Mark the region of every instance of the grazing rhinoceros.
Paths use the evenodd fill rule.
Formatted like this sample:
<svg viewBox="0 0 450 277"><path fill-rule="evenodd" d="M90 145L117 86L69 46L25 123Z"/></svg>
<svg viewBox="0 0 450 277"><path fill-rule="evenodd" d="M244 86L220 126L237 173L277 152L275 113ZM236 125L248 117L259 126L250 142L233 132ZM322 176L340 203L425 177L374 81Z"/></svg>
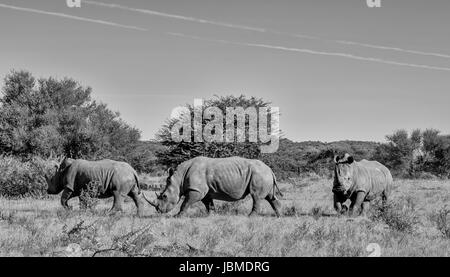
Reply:
<svg viewBox="0 0 450 277"><path fill-rule="evenodd" d="M261 200L264 199L268 201L278 217L280 214L281 205L275 196L275 186L280 193L277 185L275 176L271 169L261 161L238 157L218 158L196 157L180 164L175 170L169 169L169 175L166 182L166 187L156 200L148 200L144 194L144 198L160 212L165 213L173 209L183 195L185 198L177 215L178 216L184 215L187 209L195 202L202 201L208 212L214 209L213 199L228 201L236 201L244 198L249 194L253 197L253 207L250 216L259 213Z"/></svg>
<svg viewBox="0 0 450 277"><path fill-rule="evenodd" d="M68 200L74 197L80 196L81 191L90 183L93 182L98 186L98 198L105 198L114 197L114 203L110 212L113 213L118 211L122 211L122 204L123 200L126 195L130 196L136 204L138 215L141 216L143 212L143 206L144 202L140 194L140 190L137 173L130 165L124 162L109 160L89 161L81 159L76 159L65 158L59 166L56 165L56 173L52 176L46 176L48 187L47 192L50 194L59 194L62 190L61 202L62 206L67 209L72 209L68 204Z"/></svg>
<svg viewBox="0 0 450 277"><path fill-rule="evenodd" d="M350 216L364 214L368 209L371 201L380 196L382 197L383 203L386 203L388 197L392 186L393 180L391 173L384 165L376 161L361 160L360 162L356 162L352 156L346 154L342 157L336 156L334 159L335 164L334 175L334 182L332 190L334 194L334 207L338 213L346 212L347 208L343 203L348 199L351 199L350 212Z"/></svg>

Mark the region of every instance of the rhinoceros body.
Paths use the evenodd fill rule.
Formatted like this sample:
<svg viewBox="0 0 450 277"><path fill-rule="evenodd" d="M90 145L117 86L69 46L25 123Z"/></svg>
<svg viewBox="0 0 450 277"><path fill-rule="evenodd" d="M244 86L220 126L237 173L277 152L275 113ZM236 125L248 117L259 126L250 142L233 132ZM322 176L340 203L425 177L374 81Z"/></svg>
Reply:
<svg viewBox="0 0 450 277"><path fill-rule="evenodd" d="M342 207L341 204L348 199L352 200L350 208L352 212L354 208L361 209L362 214L369 208L370 202L379 197L381 197L385 203L386 202L391 190L393 179L389 169L377 161L362 160L358 162L354 161L350 155L346 154L343 158L335 157L335 169L333 190L334 196L335 208L340 212Z"/></svg>
<svg viewBox="0 0 450 277"><path fill-rule="evenodd" d="M179 215L183 214L190 205L198 201L202 201L205 205L208 211L214 209L213 200L236 201L245 198L249 193L253 199L253 205L252 214L259 212L261 200L265 199L270 203L278 216L279 212L280 204L275 196L276 179L271 169L261 161L238 157L218 158L196 157L179 165L176 170L169 170L169 174L166 187L156 201L147 201L154 206L161 212L169 212L179 200L181 196L185 196Z"/></svg>
<svg viewBox="0 0 450 277"><path fill-rule="evenodd" d="M140 191L138 177L136 171L128 164L124 162L115 161L107 159L96 161L89 161L81 159L65 159L61 164L54 175L47 179L49 194L57 194L63 191L61 202L64 207L70 209L67 202L70 198L80 196L81 191L89 184L92 183L97 187L97 198L103 198L114 197L114 202L112 211L121 211L123 199L126 195L130 196L134 201L137 207L139 216L142 214L142 200L140 195Z"/></svg>
<svg viewBox="0 0 450 277"><path fill-rule="evenodd" d="M370 201L375 199L376 197L384 195L384 193L388 191L393 180L392 176L390 172L385 166L380 163L376 161L361 160L360 162L355 162L355 176L356 176L354 185L349 189L349 196L357 192L364 192L366 195L365 200Z"/></svg>

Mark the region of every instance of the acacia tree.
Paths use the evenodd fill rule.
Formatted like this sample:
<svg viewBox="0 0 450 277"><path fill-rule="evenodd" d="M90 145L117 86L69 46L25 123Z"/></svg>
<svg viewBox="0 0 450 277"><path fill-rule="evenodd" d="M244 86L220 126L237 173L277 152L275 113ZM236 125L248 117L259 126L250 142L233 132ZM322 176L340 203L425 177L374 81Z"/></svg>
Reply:
<svg viewBox="0 0 450 277"><path fill-rule="evenodd" d="M168 167L177 165L186 160L199 156L215 157L216 158L221 157L240 156L248 158L261 158L261 153L260 149L261 143L259 139L257 142L251 142L249 138L254 130L250 126L250 122L246 116L244 127L245 142L239 142L236 135L232 142L219 142L215 141L209 142L195 142L195 128L188 130L181 129L181 132L187 132L188 141L175 141L171 132L174 125L185 119L185 117L189 118L189 121L195 117L195 106L186 104L187 112L169 120L162 126L157 135L157 139L167 148L157 153L158 162ZM227 127L226 122L226 113L227 107L230 108L242 107L244 110L250 107L254 107L257 109L269 107L270 103L260 98L252 97L248 98L243 95L237 96L216 96L212 99L204 101L201 110L201 115L209 108L214 107L218 108L224 116L222 123L222 130L213 129L211 133L214 135L221 131L225 132ZM203 131L206 125L216 118L203 116L201 123L201 128ZM233 124L233 128L238 125L238 118L234 117ZM269 121L270 123L271 115L269 111ZM236 127L235 132L239 131ZM271 131L269 126L268 132Z"/></svg>
<svg viewBox="0 0 450 277"><path fill-rule="evenodd" d="M446 136L440 135L440 130L431 129L427 129L422 133L423 141L423 153L422 166L423 170L440 176L446 177L450 176L450 136Z"/></svg>
<svg viewBox="0 0 450 277"><path fill-rule="evenodd" d="M446 136L440 135L440 131L433 129L428 129L424 131L416 129L409 136L407 131L403 130L396 131L394 134L387 136L388 143L382 144L377 148L372 158L381 162L388 166L395 174L400 176L417 177L424 172L430 173L442 177L448 177L450 169L450 136Z"/></svg>
<svg viewBox="0 0 450 277"><path fill-rule="evenodd" d="M376 150L373 156L373 159L380 161L393 171L397 175L410 175L411 171L411 167L413 162L414 157L413 155L414 151L417 146L417 132L412 133L414 134L411 138L406 130L399 130L390 135L386 136L388 143L380 145Z"/></svg>

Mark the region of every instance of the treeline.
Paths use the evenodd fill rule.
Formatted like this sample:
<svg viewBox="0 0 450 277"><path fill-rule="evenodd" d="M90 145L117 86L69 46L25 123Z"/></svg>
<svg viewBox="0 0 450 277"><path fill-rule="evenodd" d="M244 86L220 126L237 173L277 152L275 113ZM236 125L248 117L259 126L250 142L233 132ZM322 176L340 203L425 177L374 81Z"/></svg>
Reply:
<svg viewBox="0 0 450 277"><path fill-rule="evenodd" d="M316 141L294 142L285 138L280 140L280 146L277 152L272 154L266 154L262 155L262 159L272 167L278 178L285 179L291 177L297 177L306 174L314 173L321 176L330 177L333 171L333 161L334 155L349 153L353 155L356 160L367 159L371 158L381 143L358 141L343 141L327 143Z"/></svg>
<svg viewBox="0 0 450 277"><path fill-rule="evenodd" d="M279 149L275 154L263 155L262 159L268 163L281 178L295 177L307 173L315 173L322 176L331 176L333 172L333 156L348 153L354 156L356 160L366 159L379 161L388 167L396 177L405 178L450 178L450 136L440 134L440 130L428 129L423 131L416 129L409 134L406 130L399 130L390 135L386 136L387 143L352 141L343 141L327 143L319 142L293 142L287 139L281 140Z"/></svg>
<svg viewBox="0 0 450 277"><path fill-rule="evenodd" d="M386 137L389 142L378 146L372 158L382 162L393 171L395 175L404 177L421 178L431 177L435 176L441 178L450 178L450 135L441 135L439 130L432 129L428 129L424 131L417 129L408 134L407 130L398 130L393 134Z"/></svg>
<svg viewBox="0 0 450 277"><path fill-rule="evenodd" d="M158 139L166 148L156 154L159 163L167 167L176 165L184 161L197 156L219 157L240 156L261 159L269 165L280 179L285 179L291 177L296 177L311 173L331 177L333 170L333 156L348 153L354 156L356 160L366 159L371 160L376 160L386 165L396 177L407 178L450 178L450 136L441 135L439 131L434 129L420 130L415 130L409 134L404 130L399 130L390 135L386 136L386 143L358 141L342 141L327 143L318 141L294 142L285 138L280 140L279 150L270 154L264 154L260 152L261 143L217 143L195 142L175 142L170 136L171 128L179 119L172 119L163 125L158 135ZM217 107L225 113L227 107L270 107L270 103L254 97L249 98L242 96L218 96L205 102L203 109L210 107ZM202 123L203 129L212 119L203 117ZM244 126L247 137L249 129L248 121L246 121ZM188 104L187 108L193 117L193 107ZM222 129L226 128L225 121Z"/></svg>
<svg viewBox="0 0 450 277"><path fill-rule="evenodd" d="M253 143L177 142L172 139L171 129L181 118L172 118L163 124L154 141L140 141L140 130L123 121L118 112L112 111L104 104L91 99L92 90L69 78L58 79L52 77L36 79L29 71L12 71L5 77L0 100L0 169L3 174L0 178L0 194L15 194L22 195L24 191L40 192L44 186L42 178L38 178L47 167L46 162L49 158L62 156L95 160L107 158L129 162L137 171L160 176L168 166L175 166L184 161L197 156L220 157L239 156L264 160L274 170L279 180L311 173L331 177L333 168L333 155L347 153L352 154L357 160L364 159L376 160L386 165L396 177L416 178L450 178L450 136L440 134L438 130L415 130L409 133L403 129L386 136L387 142L383 143L355 141L344 141L325 143L317 141L295 142L285 138L281 139L278 151L271 154L262 154L260 150L261 142ZM217 96L204 102L203 109L210 107L219 108L225 115L227 107L270 107L270 103L260 98L242 96ZM201 124L204 128L216 118L203 117ZM247 139L251 130L247 120L244 126ZM195 108L187 104L187 110L192 114ZM268 123L273 117L269 111ZM224 119L222 130L227 127ZM191 137L195 136L192 129Z"/></svg>

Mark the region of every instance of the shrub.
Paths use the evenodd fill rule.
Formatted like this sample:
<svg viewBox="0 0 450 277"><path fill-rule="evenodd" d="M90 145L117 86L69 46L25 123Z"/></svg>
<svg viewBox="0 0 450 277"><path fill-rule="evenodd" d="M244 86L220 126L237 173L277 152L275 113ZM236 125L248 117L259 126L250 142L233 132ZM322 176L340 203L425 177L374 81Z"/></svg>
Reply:
<svg viewBox="0 0 450 277"><path fill-rule="evenodd" d="M398 231L408 233L414 232L417 222L418 224L419 219L414 207L405 201L402 202L398 201L391 201L384 205L379 202L375 203L370 216L372 220L384 222L386 224L392 229Z"/></svg>
<svg viewBox="0 0 450 277"><path fill-rule="evenodd" d="M317 220L322 216L324 212L322 207L318 206L314 206L311 210L311 214L314 219Z"/></svg>
<svg viewBox="0 0 450 277"><path fill-rule="evenodd" d="M159 191L163 190L164 187L166 183L165 181L166 181L164 177L156 177L149 174L139 174L139 185L142 190L148 190Z"/></svg>
<svg viewBox="0 0 450 277"><path fill-rule="evenodd" d="M240 202L225 202L220 205L216 205L215 207L215 211L219 214L223 214L238 215L240 212L240 207L242 203Z"/></svg>
<svg viewBox="0 0 450 277"><path fill-rule="evenodd" d="M285 206L283 209L283 213L282 211L283 216L290 217L298 216L300 212L296 207L297 206L291 205L293 206Z"/></svg>
<svg viewBox="0 0 450 277"><path fill-rule="evenodd" d="M28 196L39 198L46 195L47 184L44 177L46 172L49 172L52 165L52 161L35 157L27 161L22 161L21 159L9 156L0 156L0 196L10 198L16 198Z"/></svg>
<svg viewBox="0 0 450 277"><path fill-rule="evenodd" d="M98 236L99 229L97 225L97 220L90 224L86 224L84 220L82 220L70 227L66 223L63 227L62 233L59 238L61 244L69 246L72 244L78 245L82 251L90 250L91 251L95 251L99 246L99 234Z"/></svg>
<svg viewBox="0 0 450 277"><path fill-rule="evenodd" d="M450 209L445 206L439 210L436 214L432 216L432 220L436 225L437 229L442 233L444 237L450 239L450 219L449 221Z"/></svg>
<svg viewBox="0 0 450 277"><path fill-rule="evenodd" d="M97 198L98 194L98 190L99 186L97 181L92 181L87 184L85 188L83 188L81 192L79 197L80 201L80 208L86 210L84 209L94 210L98 203L98 199Z"/></svg>

